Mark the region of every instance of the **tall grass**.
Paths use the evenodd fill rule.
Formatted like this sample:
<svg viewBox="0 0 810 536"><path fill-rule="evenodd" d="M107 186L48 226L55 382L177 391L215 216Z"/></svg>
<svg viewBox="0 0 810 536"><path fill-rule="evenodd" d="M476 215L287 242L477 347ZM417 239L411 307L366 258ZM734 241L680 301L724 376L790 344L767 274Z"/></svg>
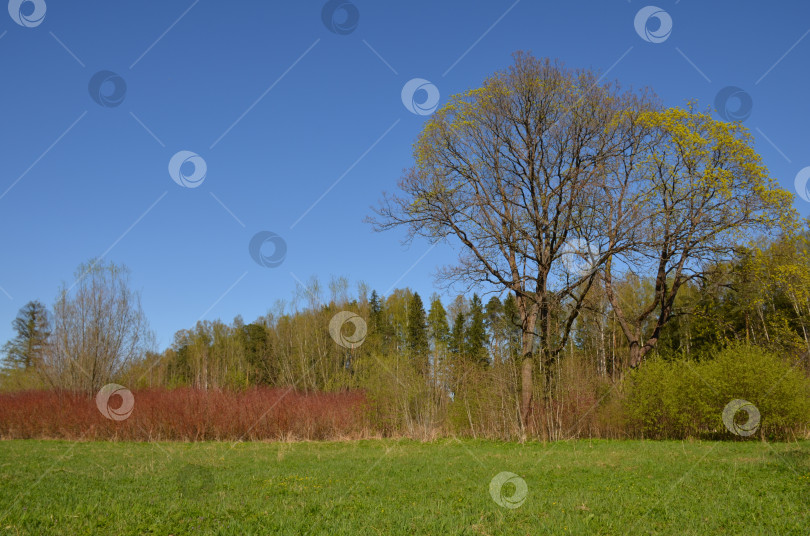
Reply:
<svg viewBox="0 0 810 536"><path fill-rule="evenodd" d="M173 390L155 389L134 391L135 404L132 413L124 420L116 421L105 418L97 407L95 399L84 394L50 391L28 391L0 394L0 438L61 438L75 440L96 440L101 439L145 441L152 440L287 440L360 438L367 436L365 395L360 392L320 393L304 393L289 389L255 388L239 392L179 388ZM109 400L110 408L120 407L121 399L116 395Z"/></svg>

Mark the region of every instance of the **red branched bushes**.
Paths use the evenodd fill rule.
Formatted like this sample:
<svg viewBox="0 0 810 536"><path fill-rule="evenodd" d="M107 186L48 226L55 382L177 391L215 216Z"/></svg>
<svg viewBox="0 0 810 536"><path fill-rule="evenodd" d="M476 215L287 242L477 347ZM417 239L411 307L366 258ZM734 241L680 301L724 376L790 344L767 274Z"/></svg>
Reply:
<svg viewBox="0 0 810 536"><path fill-rule="evenodd" d="M180 388L175 390L156 389L133 391L135 403L132 413L123 420L117 421L106 418L97 407L95 398L71 392L41 391L26 391L14 393L0 393L0 438L61 438L75 440L183 440L188 441L211 440L301 440L359 438L367 436L367 402L363 392L319 393L304 393L289 389L255 388L239 392ZM121 407L122 399L118 394L109 399L109 408Z"/></svg>

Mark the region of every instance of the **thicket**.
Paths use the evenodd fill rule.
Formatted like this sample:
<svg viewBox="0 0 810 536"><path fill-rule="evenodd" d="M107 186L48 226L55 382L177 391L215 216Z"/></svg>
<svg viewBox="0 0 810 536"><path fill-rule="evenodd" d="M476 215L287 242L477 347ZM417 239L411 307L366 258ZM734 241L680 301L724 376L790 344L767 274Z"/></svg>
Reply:
<svg viewBox="0 0 810 536"><path fill-rule="evenodd" d="M729 430L723 419L724 408L733 401L740 400L752 404L758 413L751 422L750 431L757 437L775 439L793 439L805 429L810 419L810 380L799 366L771 351L742 343L735 343L720 351L713 360L697 361L681 357L670 361L660 359L654 360L630 374L627 399L625 404L629 427L635 435L651 438L729 437ZM743 410L735 413L729 412L737 425L743 425L751 418Z"/></svg>

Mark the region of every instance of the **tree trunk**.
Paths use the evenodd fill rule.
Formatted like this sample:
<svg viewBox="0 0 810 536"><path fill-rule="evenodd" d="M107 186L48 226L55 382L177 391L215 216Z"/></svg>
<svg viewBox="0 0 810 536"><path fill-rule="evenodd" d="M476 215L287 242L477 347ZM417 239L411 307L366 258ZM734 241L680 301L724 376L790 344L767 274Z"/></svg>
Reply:
<svg viewBox="0 0 810 536"><path fill-rule="evenodd" d="M523 358L521 372L521 420L524 436L529 428L533 397L533 372L534 358L531 351L523 354Z"/></svg>
<svg viewBox="0 0 810 536"><path fill-rule="evenodd" d="M630 368L636 368L640 363L643 356L641 347L638 340L629 341L629 364Z"/></svg>
<svg viewBox="0 0 810 536"><path fill-rule="evenodd" d="M521 423L524 436L528 433L532 409L534 380L534 330L536 319L536 314L535 310L530 310L523 323L522 341L521 386Z"/></svg>

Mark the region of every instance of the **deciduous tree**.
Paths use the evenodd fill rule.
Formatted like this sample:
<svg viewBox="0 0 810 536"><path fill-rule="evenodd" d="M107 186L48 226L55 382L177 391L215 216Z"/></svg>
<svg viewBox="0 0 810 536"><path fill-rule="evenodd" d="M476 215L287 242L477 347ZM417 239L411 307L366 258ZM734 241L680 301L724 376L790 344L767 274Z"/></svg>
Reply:
<svg viewBox="0 0 810 536"><path fill-rule="evenodd" d="M452 97L426 124L414 147L415 165L400 179L400 194L386 196L373 222L379 231L404 226L410 239L422 236L433 242L452 239L461 245L459 264L441 271L441 278L448 282L464 281L494 286L514 292L522 328L521 419L528 425L534 387L535 342L539 340L540 368L549 378L552 364L565 346L584 298L608 252L604 250L598 209L604 205L603 197L616 185L610 184L611 172L640 150L645 137L638 116L653 105L646 95L621 90L592 71L567 69L556 63L519 52L512 66L488 78L481 87ZM573 269L563 258L573 253L585 256L584 269ZM631 231L610 247L621 248Z"/></svg>
<svg viewBox="0 0 810 536"><path fill-rule="evenodd" d="M635 368L656 345L663 328L672 317L676 297L685 284L704 277L707 269L731 258L756 238L777 229L794 229L795 217L791 194L779 188L753 147L753 139L743 125L720 122L691 106L685 109L675 108L641 114L640 123L646 127L649 139L645 144L644 158L622 168L624 174L620 177L627 191L641 192L639 196L611 197L604 224L609 244L618 243L626 232L626 222L621 220L622 215L636 210L639 200L645 201L643 209L647 232L625 248L610 248L604 273L607 297L630 347L629 365ZM641 277L649 275L654 282L653 292L638 310L632 311L616 292L614 279L617 272Z"/></svg>
<svg viewBox="0 0 810 536"><path fill-rule="evenodd" d="M71 287L63 286L56 300L53 310L53 330L46 358L45 370L51 382L59 387L86 391L91 394L110 381L129 362L142 358L152 343L152 336L141 308L139 294L131 289L128 269L123 266L92 261L80 266L76 272L76 281Z"/></svg>

